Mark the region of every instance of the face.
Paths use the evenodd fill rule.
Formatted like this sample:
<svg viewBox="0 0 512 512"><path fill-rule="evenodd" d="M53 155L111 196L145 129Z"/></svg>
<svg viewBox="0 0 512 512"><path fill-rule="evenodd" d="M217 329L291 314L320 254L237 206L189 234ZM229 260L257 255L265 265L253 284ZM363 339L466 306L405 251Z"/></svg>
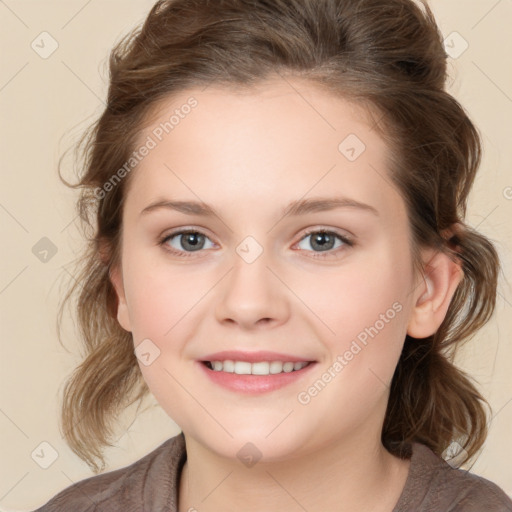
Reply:
<svg viewBox="0 0 512 512"><path fill-rule="evenodd" d="M220 455L232 457L250 440L269 461L294 457L340 442L354 443L371 435L379 437L387 402L389 386L407 331L415 296L409 225L404 202L392 185L386 164L387 150L363 108L331 95L310 84L294 80L295 87L277 81L243 92L209 86L204 92L192 88L168 100L139 139L150 148L132 174L123 213L121 263L112 277L120 299L118 317L123 328L132 332L142 374L155 398L184 432ZM230 350L251 353L262 351L290 355L294 361L313 362L279 385L283 376L240 376L210 370L203 363L212 353ZM173 208L175 201L207 204L214 213L207 214L187 205ZM244 391L219 384L221 373L229 386L256 385ZM174 115L173 126L164 125Z"/></svg>

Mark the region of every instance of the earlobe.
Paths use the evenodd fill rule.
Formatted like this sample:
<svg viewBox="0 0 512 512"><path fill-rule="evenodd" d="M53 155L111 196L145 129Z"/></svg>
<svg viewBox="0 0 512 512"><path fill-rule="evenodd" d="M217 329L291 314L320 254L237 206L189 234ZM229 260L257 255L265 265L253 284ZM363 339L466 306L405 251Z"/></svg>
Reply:
<svg viewBox="0 0 512 512"><path fill-rule="evenodd" d="M117 319L122 328L131 333L131 326L124 288L122 272L119 266L110 267L109 274L110 280L115 290L117 297Z"/></svg>
<svg viewBox="0 0 512 512"><path fill-rule="evenodd" d="M463 272L459 263L454 261L446 253L438 252L433 256L425 267L425 273L422 277L420 284L414 292L413 307L407 331L408 335L415 338L425 338L435 333L445 318L450 303L458 285L463 277Z"/></svg>

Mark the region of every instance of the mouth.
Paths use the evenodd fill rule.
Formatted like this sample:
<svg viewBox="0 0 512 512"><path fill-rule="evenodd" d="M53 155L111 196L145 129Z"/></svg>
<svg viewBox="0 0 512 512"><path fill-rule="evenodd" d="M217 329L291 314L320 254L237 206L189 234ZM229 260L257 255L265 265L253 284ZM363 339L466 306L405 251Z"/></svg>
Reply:
<svg viewBox="0 0 512 512"><path fill-rule="evenodd" d="M315 361L259 361L253 362L245 361L223 360L215 360L213 361L202 361L200 362L211 371L229 373L239 375L247 375L266 376L275 375L283 373L288 373L297 372L310 365L315 363Z"/></svg>
<svg viewBox="0 0 512 512"><path fill-rule="evenodd" d="M295 386L308 377L318 361L258 361L216 360L209 360L197 361L198 367L211 383L231 392L249 395L258 395L270 392L276 392L282 388L295 384Z"/></svg>

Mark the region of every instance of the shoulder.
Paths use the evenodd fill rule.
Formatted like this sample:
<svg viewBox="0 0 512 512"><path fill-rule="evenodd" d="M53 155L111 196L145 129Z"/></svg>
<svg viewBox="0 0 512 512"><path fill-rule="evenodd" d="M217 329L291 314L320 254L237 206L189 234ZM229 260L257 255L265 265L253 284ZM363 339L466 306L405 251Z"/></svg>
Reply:
<svg viewBox="0 0 512 512"><path fill-rule="evenodd" d="M163 506L159 509L158 502L167 504L174 497L181 467L186 457L184 435L180 434L167 440L147 455L130 465L120 469L91 477L78 482L63 490L35 512L60 512L66 510L73 510L73 512L108 512L118 510L125 512L140 510L165 510ZM148 504L153 508L145 508Z"/></svg>
<svg viewBox="0 0 512 512"><path fill-rule="evenodd" d="M419 512L428 512L432 511L455 512L512 512L512 500L494 483L484 478L464 470L453 467L426 446L419 443L414 443L409 475L401 497L393 512L408 512L412 510Z"/></svg>

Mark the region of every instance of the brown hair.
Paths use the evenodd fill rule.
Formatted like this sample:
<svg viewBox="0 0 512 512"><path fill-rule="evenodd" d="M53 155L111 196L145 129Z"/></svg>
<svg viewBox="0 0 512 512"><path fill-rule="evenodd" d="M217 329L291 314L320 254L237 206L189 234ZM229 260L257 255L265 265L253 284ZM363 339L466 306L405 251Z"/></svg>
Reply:
<svg viewBox="0 0 512 512"><path fill-rule="evenodd" d="M69 445L96 473L105 467L101 448L109 443L118 413L148 393L135 357L131 335L122 329L116 319L117 298L109 277L109 269L119 261L122 212L129 176L105 192L104 185L129 159L138 136L157 103L192 86L220 85L250 87L277 75L299 77L367 107L380 117L375 126L389 146L391 178L407 204L415 262L419 266L418 247L427 246L446 252L461 262L464 276L455 293L444 322L434 335L424 339L407 338L392 381L381 441L390 452L401 457L409 455L411 442L422 442L439 455L455 440L466 450L468 461L481 448L487 433L485 401L467 376L452 363L456 346L471 337L492 315L495 304L499 261L495 249L485 237L464 224L466 201L481 159L480 137L461 105L445 90L446 60L442 39L429 6L406 0L160 0L154 5L142 27L137 28L118 43L110 54L110 81L106 108L75 148L84 158L84 170L75 186L81 188L78 209L87 231L88 250L79 263L81 270L60 309L76 294L79 331L85 347L84 359L64 387L61 428Z"/></svg>

